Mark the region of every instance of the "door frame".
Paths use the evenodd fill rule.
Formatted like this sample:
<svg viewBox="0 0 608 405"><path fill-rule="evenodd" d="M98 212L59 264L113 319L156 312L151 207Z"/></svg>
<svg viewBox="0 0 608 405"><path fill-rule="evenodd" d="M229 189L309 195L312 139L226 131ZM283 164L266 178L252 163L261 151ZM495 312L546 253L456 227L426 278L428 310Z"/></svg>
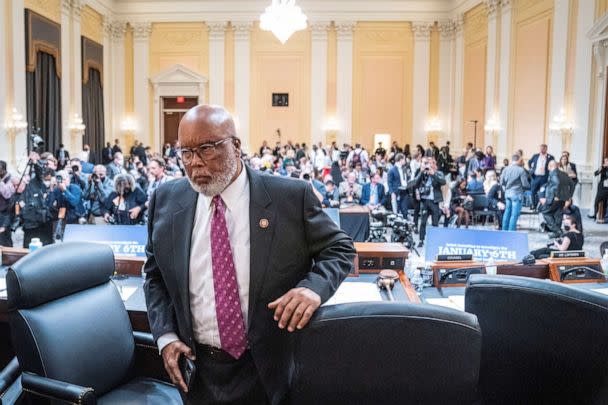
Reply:
<svg viewBox="0 0 608 405"><path fill-rule="evenodd" d="M162 96L160 100L161 106L161 110L160 117L161 121L160 128L160 138L161 146L159 150L160 150L162 154L162 148L166 142L164 134L165 125L164 120L164 114L168 112L175 113L186 112L190 109L185 108L183 109L167 108L169 109L164 109L162 99L165 97L172 97L170 96Z"/></svg>

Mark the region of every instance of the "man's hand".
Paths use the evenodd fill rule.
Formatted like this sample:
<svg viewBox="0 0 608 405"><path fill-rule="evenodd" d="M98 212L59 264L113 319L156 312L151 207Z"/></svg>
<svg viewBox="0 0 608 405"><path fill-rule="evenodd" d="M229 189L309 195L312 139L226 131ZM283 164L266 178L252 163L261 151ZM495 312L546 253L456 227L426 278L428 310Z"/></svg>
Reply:
<svg viewBox="0 0 608 405"><path fill-rule="evenodd" d="M179 357L183 354L191 360L194 361L195 357L191 349L181 341L177 340L166 345L161 352L165 368L170 377L171 381L184 392L188 392L188 388L183 379L179 366Z"/></svg>
<svg viewBox="0 0 608 405"><path fill-rule="evenodd" d="M66 182L62 182L58 184L58 186L61 192L62 192L66 191L67 187L65 183Z"/></svg>
<svg viewBox="0 0 608 405"><path fill-rule="evenodd" d="M29 157L29 159L33 161L35 164L39 159L40 161L40 157L38 153L34 152L30 152Z"/></svg>
<svg viewBox="0 0 608 405"><path fill-rule="evenodd" d="M130 218L133 220L135 220L139 215L141 211L141 208L138 206L129 210L130 214Z"/></svg>
<svg viewBox="0 0 608 405"><path fill-rule="evenodd" d="M306 326L310 319L321 303L321 297L313 291L307 288L300 287L289 290L288 292L274 301L268 304L268 308L274 310L274 320L278 322L279 328L284 329L286 326L289 332L293 332L297 329L301 329Z"/></svg>
<svg viewBox="0 0 608 405"><path fill-rule="evenodd" d="M504 203L500 202L499 203L498 201L497 206L499 209L500 210L505 210L506 206Z"/></svg>
<svg viewBox="0 0 608 405"><path fill-rule="evenodd" d="M110 217L111 216L107 213L106 212L103 216L105 222L108 223L109 223Z"/></svg>
<svg viewBox="0 0 608 405"><path fill-rule="evenodd" d="M546 201L546 198L540 198L539 201L541 205L545 205Z"/></svg>

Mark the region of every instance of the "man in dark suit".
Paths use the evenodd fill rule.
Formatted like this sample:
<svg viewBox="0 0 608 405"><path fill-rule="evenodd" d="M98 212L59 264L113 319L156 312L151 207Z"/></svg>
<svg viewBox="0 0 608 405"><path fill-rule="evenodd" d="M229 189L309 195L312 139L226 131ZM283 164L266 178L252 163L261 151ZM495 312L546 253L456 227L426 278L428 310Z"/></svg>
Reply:
<svg viewBox="0 0 608 405"><path fill-rule="evenodd" d="M149 211L145 293L151 330L162 354L165 367L172 380L181 390L186 404L277 404L286 402L288 378L290 373L292 332L304 327L321 303L331 297L352 268L355 254L351 239L324 213L309 182L259 174L245 167L241 159L240 141L237 137L232 117L221 107L203 105L192 108L180 122L178 134L181 145L180 154L188 177L159 186L150 200ZM194 360L197 369L191 389L186 388L177 362L182 355Z"/></svg>
<svg viewBox="0 0 608 405"><path fill-rule="evenodd" d="M70 159L70 155L68 151L65 148L63 144L60 144L60 148L56 151L56 156L58 163L58 170L63 170L63 168L65 168L68 163Z"/></svg>
<svg viewBox="0 0 608 405"><path fill-rule="evenodd" d="M119 144L120 143L119 139L115 139L115 143L112 149L113 154L120 153L122 153L122 150Z"/></svg>
<svg viewBox="0 0 608 405"><path fill-rule="evenodd" d="M102 153L102 164L105 165L109 164L113 159L113 151L110 142L107 142L105 148L103 148Z"/></svg>
<svg viewBox="0 0 608 405"><path fill-rule="evenodd" d="M558 169L557 161L553 160L548 164L549 176L548 181L540 199L540 211L542 212L548 228L550 232L549 236L553 238L558 237L561 233L561 229L563 212L566 201L573 197L575 184L566 173Z"/></svg>
<svg viewBox="0 0 608 405"><path fill-rule="evenodd" d="M367 206L373 209L381 205L385 205L385 195L384 186L381 182L381 178L379 174L375 173L372 177L370 183L363 184L362 192L362 196L360 202L361 205Z"/></svg>
<svg viewBox="0 0 608 405"><path fill-rule="evenodd" d="M423 247L426 233L426 228L429 216L431 216L432 226L437 227L442 213L439 205L443 200L441 188L446 182L444 174L437 169L437 165L435 159L431 157L423 157L420 168L413 182L413 186L420 197L421 208L423 212L420 225L420 236L419 247Z"/></svg>
<svg viewBox="0 0 608 405"><path fill-rule="evenodd" d="M548 166L551 161L555 160L553 156L547 152L547 145L543 143L540 147L540 152L533 155L531 159L528 162L531 179L532 208L536 207L538 200L538 192L542 186L546 184L548 180L549 171Z"/></svg>
<svg viewBox="0 0 608 405"><path fill-rule="evenodd" d="M389 193L394 213L400 213L405 217L407 217L409 208L409 204L407 185L411 175L410 167L406 163L405 154L399 153L395 157L395 164L389 171L387 176Z"/></svg>

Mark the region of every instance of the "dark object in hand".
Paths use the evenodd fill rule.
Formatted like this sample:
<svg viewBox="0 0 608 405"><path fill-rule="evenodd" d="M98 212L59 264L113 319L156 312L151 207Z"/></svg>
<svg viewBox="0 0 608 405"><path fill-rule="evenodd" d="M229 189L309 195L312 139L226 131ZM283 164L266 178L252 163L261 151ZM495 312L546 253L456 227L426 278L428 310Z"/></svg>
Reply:
<svg viewBox="0 0 608 405"><path fill-rule="evenodd" d="M61 175L57 175L56 178L57 183L62 183L63 181L63 177Z"/></svg>
<svg viewBox="0 0 608 405"><path fill-rule="evenodd" d="M178 360L180 372L189 392L192 390L192 386L195 378L196 371L196 367L193 361L188 358L182 354Z"/></svg>
<svg viewBox="0 0 608 405"><path fill-rule="evenodd" d="M73 172L77 172L79 171L79 167L76 165L74 165L71 167Z"/></svg>

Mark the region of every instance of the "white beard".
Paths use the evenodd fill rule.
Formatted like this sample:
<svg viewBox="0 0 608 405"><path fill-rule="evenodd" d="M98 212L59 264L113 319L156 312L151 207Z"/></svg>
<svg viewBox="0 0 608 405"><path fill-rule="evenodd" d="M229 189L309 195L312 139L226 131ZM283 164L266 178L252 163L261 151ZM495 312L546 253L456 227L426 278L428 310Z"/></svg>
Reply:
<svg viewBox="0 0 608 405"><path fill-rule="evenodd" d="M188 177L188 180L192 188L197 192L209 197L213 197L220 194L222 192L229 186L236 173L237 167L236 159L225 159L222 168L222 172L215 175L213 179L209 184L203 185L199 185L195 183Z"/></svg>

